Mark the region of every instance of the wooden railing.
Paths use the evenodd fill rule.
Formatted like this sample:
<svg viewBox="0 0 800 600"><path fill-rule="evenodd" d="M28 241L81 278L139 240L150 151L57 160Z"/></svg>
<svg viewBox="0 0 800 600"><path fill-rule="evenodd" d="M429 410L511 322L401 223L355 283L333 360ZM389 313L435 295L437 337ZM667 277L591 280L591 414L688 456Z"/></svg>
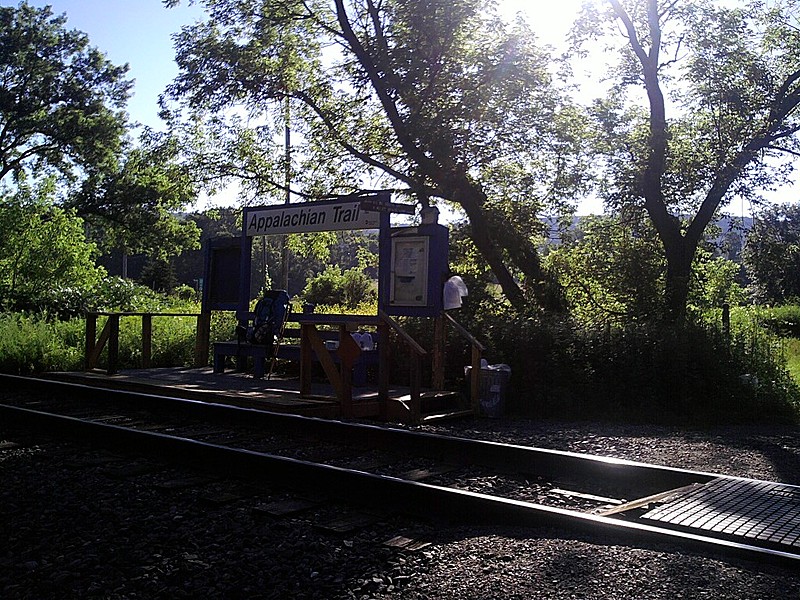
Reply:
<svg viewBox="0 0 800 600"><path fill-rule="evenodd" d="M142 353L141 368L149 368L152 363L152 326L154 317L193 317L197 318L194 358L194 367L207 366L209 351L210 325L211 313L157 313L135 312L86 312L85 358L85 370L97 369L102 352L108 346L108 357L106 371L109 375L118 372L119 362L119 342L120 320L124 317L138 317L142 319L142 340L141 347ZM97 334L98 317L108 317L98 339Z"/></svg>
<svg viewBox="0 0 800 600"><path fill-rule="evenodd" d="M470 408L476 416L480 410L480 400L479 396L480 390L481 362L482 354L485 350L485 346L483 345L448 313L443 313L444 319L452 325L455 331L471 345L470 393ZM445 335L443 320L441 334L436 333L442 337L441 344L442 348L444 347ZM439 367L439 376L443 381L443 371L444 367L443 362Z"/></svg>
<svg viewBox="0 0 800 600"><path fill-rule="evenodd" d="M379 340L388 340L388 329L394 331L409 351L410 357L410 390L409 405L412 422L419 422L421 413L422 361L427 354L426 350L421 346L390 316L383 311L379 311ZM388 344L384 342L379 345L380 366L379 371L379 394L382 406L386 406L386 399L388 399L389 379L389 351Z"/></svg>
<svg viewBox="0 0 800 600"><path fill-rule="evenodd" d="M311 393L311 372L315 354L340 404L341 415L345 417L354 417L373 416L370 411L379 412L379 409L368 403L364 403L356 408L353 404L352 383L352 368L361 355L361 350L350 335L365 326L370 327L380 326L375 316L312 313L291 315L290 321L297 322L300 326L300 393L302 397L313 397ZM341 364L341 369L337 369L334 356L325 346L325 340L316 326L335 327L338 331L338 344L336 355ZM379 351L383 344L378 343Z"/></svg>

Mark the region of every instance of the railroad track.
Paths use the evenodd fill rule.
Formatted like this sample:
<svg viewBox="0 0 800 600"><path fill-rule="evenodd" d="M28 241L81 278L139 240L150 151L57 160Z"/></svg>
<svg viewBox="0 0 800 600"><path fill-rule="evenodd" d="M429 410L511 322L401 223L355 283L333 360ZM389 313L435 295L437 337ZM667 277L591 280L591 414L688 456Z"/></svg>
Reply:
<svg viewBox="0 0 800 600"><path fill-rule="evenodd" d="M579 454L429 434L364 424L338 422L174 398L102 389L41 379L0 376L4 390L0 418L40 429L72 435L129 452L149 453L200 468L252 480L267 480L300 490L320 491L336 499L381 510L485 524L553 526L576 531L602 531L610 542L670 541L716 553L800 566L800 487Z"/></svg>

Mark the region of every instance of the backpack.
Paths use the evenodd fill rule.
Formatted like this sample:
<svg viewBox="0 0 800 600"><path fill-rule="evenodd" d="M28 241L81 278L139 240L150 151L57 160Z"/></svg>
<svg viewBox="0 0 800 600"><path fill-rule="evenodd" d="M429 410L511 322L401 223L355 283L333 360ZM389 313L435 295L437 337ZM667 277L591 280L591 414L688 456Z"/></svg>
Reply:
<svg viewBox="0 0 800 600"><path fill-rule="evenodd" d="M289 298L287 293L283 290L270 290L259 300L255 307L253 322L252 326L248 328L246 336L247 341L253 344L268 345L273 345L283 325L288 308Z"/></svg>

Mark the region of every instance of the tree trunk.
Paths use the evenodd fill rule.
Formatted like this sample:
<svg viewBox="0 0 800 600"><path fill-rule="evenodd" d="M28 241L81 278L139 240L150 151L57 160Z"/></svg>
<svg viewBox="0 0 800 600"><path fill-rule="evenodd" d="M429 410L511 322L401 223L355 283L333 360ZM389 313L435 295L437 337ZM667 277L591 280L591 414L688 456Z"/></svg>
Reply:
<svg viewBox="0 0 800 600"><path fill-rule="evenodd" d="M667 265L664 300L664 316L667 321L674 323L680 322L685 318L692 268L692 263L695 251L690 241L679 235L678 240L665 245L665 256L667 260Z"/></svg>
<svg viewBox="0 0 800 600"><path fill-rule="evenodd" d="M487 262L508 300L517 312L524 313L528 307L521 289L506 266L500 251L500 246L491 239L490 232L491 226L475 190L466 191L462 188L454 195L454 199L464 208L470 223L472 240L478 250Z"/></svg>

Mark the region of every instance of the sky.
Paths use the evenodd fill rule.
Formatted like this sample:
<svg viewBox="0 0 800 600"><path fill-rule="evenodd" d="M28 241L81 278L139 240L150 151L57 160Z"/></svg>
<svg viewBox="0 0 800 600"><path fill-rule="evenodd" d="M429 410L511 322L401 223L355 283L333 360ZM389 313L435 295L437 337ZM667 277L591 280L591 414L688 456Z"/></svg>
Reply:
<svg viewBox="0 0 800 600"><path fill-rule="evenodd" d="M91 45L104 52L112 63L119 65L127 63L130 69L127 78L135 79L134 94L127 104L131 120L158 129L162 128L158 115L158 96L177 74L171 35L179 31L182 25L189 24L204 17L200 7L183 5L173 9L165 9L160 0L29 0L29 4L39 7L50 5L55 15L67 14L67 29L77 29L87 34ZM16 2L0 1L0 5L15 6Z"/></svg>
<svg viewBox="0 0 800 600"><path fill-rule="evenodd" d="M113 64L129 64L128 78L135 80L132 97L128 103L129 120L158 130L163 129L163 124L158 117L158 97L177 74L172 37L181 27L203 19L204 13L198 5L191 6L184 0L179 7L166 9L160 0L28 0L31 5L41 7L50 5L55 15L67 14L67 29L77 29L87 34L91 45L101 50ZM501 13L511 19L518 11L527 14L543 42L556 46L563 40L583 0L560 0L557 4L547 0L500 0ZM211 205L229 205L236 202L236 189L232 186L210 199L203 197L196 207L201 209ZM582 213L601 212L599 203L582 205ZM0 1L0 6L15 6L18 2Z"/></svg>
<svg viewBox="0 0 800 600"><path fill-rule="evenodd" d="M162 129L158 114L157 98L178 73L174 59L174 50L171 36L183 26L203 19L204 13L198 5L191 6L184 0L178 8L166 9L160 0L28 0L31 5L41 7L50 5L56 15L67 14L67 28L80 30L88 34L91 45L101 49L114 64L128 64L130 68L128 76L135 79L134 96L129 100L128 110L132 120L157 129ZM564 37L583 0L560 0L556 5L548 0L501 0L502 13L510 16L519 11L527 13L544 42L555 45ZM0 0L0 6L13 6L18 3Z"/></svg>

